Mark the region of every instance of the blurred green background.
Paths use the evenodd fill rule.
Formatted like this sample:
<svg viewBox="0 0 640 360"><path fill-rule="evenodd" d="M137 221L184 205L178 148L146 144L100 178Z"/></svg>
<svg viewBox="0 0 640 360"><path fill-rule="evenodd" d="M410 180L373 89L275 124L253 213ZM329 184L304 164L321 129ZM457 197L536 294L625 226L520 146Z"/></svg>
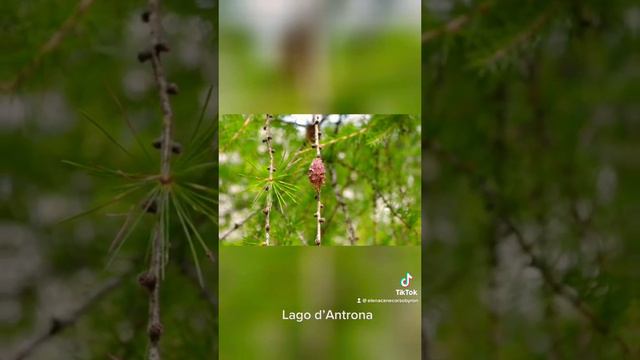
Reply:
<svg viewBox="0 0 640 360"><path fill-rule="evenodd" d="M324 208L321 212L326 221L322 226L322 245L352 245L351 227L355 236L353 245L418 245L420 236L420 118L412 115L330 115L322 117L321 131L322 157L326 172L321 197ZM220 126L219 224L221 242L225 245L259 245L265 241L265 216L261 210L265 207L269 160L267 148L263 142L265 115L238 115L222 115ZM273 199L274 209L270 215L272 243L276 245L313 245L316 236L315 191L308 178L308 169L316 155L307 135L307 125L311 122L312 115L275 115L271 128L273 139L276 185L281 199ZM343 200L345 207L340 207L338 197ZM242 224L236 230L235 224Z"/></svg>
<svg viewBox="0 0 640 360"><path fill-rule="evenodd" d="M408 271L415 276L410 288L416 289L420 295L420 248L413 247L334 247L330 248L254 247L220 247L220 359L372 359L418 359L420 355L420 304L357 304L357 297L396 299L396 289L400 288L399 281ZM282 310L289 312L308 311L312 313L322 309L373 312L373 320L309 320L299 323L293 320L282 320Z"/></svg>
<svg viewBox="0 0 640 360"><path fill-rule="evenodd" d="M42 345L29 359L142 359L146 351L147 296L137 283L136 276L146 268L146 257L150 234L155 218L146 214L110 267L105 268L109 246L124 220L126 211L144 200L140 192L74 221L58 224L60 220L112 200L126 180L116 177L93 176L85 170L63 164L63 160L135 173L156 174L159 170L159 155L150 143L160 134L161 116L157 93L149 63L140 64L136 58L138 52L149 46L148 26L139 19L146 2L102 1L83 1L87 11L74 16L79 1L35 0L31 1L3 1L0 6L1 52L0 80L4 89L0 96L0 215L0 345L2 356L9 356L29 339L48 330L54 317L64 317L79 306L109 277L122 278L122 283L89 308L76 324ZM217 11L212 0L163 2L165 38L172 51L163 58L168 79L178 85L180 93L172 98L175 121L175 138L183 145L183 156L194 150L189 140L203 108L209 87L216 82ZM215 302L216 270L199 251L198 256L205 274L205 290L200 289L194 276L194 265L185 237L174 217L170 263L161 290L161 310L165 331L161 344L166 359L215 358L217 346ZM194 215L194 222L210 246L216 248L217 227L204 216ZM69 31L57 47L43 56L38 55L40 47L66 23ZM215 88L201 127L211 139L217 106ZM191 180L214 186L216 182L210 167L189 173ZM126 155L81 113L86 113L133 156ZM215 150L209 149L198 162L215 162ZM24 69L28 69L13 89L7 89ZM138 136L142 149L130 130L125 118L130 121ZM39 66L30 66L38 58Z"/></svg>
<svg viewBox="0 0 640 360"><path fill-rule="evenodd" d="M221 28L220 39L220 99L221 113L418 113L420 108L420 42L419 38L420 4L419 0L388 1L384 0L280 1L239 0L222 2L220 9Z"/></svg>
<svg viewBox="0 0 640 360"><path fill-rule="evenodd" d="M640 9L635 1L433 1L423 3L423 188L425 236L423 247L425 293L423 307L424 359L638 359L640 348L640 228L636 222L640 211L640 120L639 115L640 73L638 44Z"/></svg>

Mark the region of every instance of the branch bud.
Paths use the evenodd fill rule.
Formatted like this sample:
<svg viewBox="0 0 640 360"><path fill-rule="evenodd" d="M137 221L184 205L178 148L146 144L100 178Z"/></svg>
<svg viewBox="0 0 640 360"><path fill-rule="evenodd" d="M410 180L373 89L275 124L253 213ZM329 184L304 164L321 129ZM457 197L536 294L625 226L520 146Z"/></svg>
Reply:
<svg viewBox="0 0 640 360"><path fill-rule="evenodd" d="M148 332L150 340L153 342L157 342L160 338L163 332L163 327L161 323L157 322L155 322L149 326Z"/></svg>
<svg viewBox="0 0 640 360"><path fill-rule="evenodd" d="M150 51L145 50L138 53L137 58L139 62L143 63L146 61L151 59L152 57L152 55Z"/></svg>
<svg viewBox="0 0 640 360"><path fill-rule="evenodd" d="M152 274L145 272L138 277L138 280L139 284L150 292L152 292L155 288L157 280L155 276Z"/></svg>
<svg viewBox="0 0 640 360"><path fill-rule="evenodd" d="M172 95L177 95L179 91L178 86L174 83L169 83L166 90L167 94Z"/></svg>
<svg viewBox="0 0 640 360"><path fill-rule="evenodd" d="M154 45L154 49L156 53L158 55L163 52L169 52L170 50L168 46L165 43L161 42Z"/></svg>

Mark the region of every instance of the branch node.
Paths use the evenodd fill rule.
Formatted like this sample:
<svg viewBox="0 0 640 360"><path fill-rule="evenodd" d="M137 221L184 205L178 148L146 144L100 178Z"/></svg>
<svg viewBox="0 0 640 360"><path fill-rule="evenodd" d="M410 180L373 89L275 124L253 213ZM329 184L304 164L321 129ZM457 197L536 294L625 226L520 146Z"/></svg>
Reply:
<svg viewBox="0 0 640 360"><path fill-rule="evenodd" d="M138 281L140 285L141 286L150 292L151 292L155 289L157 281L156 277L152 274L148 272L145 272L138 277Z"/></svg>
<svg viewBox="0 0 640 360"><path fill-rule="evenodd" d="M172 95L176 95L179 93L179 89L176 83L171 83L167 85L167 94Z"/></svg>
<svg viewBox="0 0 640 360"><path fill-rule="evenodd" d="M159 322L154 322L149 326L148 333L149 337L152 342L157 343L162 335L163 331L163 325Z"/></svg>
<svg viewBox="0 0 640 360"><path fill-rule="evenodd" d="M139 62L143 63L151 59L152 57L152 55L150 51L146 50L138 53L137 58Z"/></svg>
<svg viewBox="0 0 640 360"><path fill-rule="evenodd" d="M55 317L51 319L51 322L49 331L49 335L54 335L59 332L64 328L65 322L65 321L59 318Z"/></svg>
<svg viewBox="0 0 640 360"><path fill-rule="evenodd" d="M177 155L182 153L182 146L180 143L174 142L171 147L171 149L172 153Z"/></svg>
<svg viewBox="0 0 640 360"><path fill-rule="evenodd" d="M168 46L164 43L163 42L159 42L154 45L154 49L157 55L159 55L163 52L169 52L170 50Z"/></svg>

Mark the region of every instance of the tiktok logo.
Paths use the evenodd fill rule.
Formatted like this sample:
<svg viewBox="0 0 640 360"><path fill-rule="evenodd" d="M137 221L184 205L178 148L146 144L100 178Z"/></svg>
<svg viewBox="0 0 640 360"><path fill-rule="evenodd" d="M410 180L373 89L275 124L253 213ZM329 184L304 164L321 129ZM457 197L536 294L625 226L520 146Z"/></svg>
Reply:
<svg viewBox="0 0 640 360"><path fill-rule="evenodd" d="M407 272L405 277L402 278L400 282L401 286L406 288L410 286L411 279L413 279L412 275L408 272Z"/></svg>

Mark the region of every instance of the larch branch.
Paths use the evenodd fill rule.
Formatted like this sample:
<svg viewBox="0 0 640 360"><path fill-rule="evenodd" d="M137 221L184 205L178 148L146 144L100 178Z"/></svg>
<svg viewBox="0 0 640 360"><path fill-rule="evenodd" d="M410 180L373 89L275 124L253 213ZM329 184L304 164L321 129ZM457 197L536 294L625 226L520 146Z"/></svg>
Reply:
<svg viewBox="0 0 640 360"><path fill-rule="evenodd" d="M355 245L358 239L356 233L352 220L348 211L347 205L341 191L338 187L337 176L337 172L334 168L331 173L332 173L332 184L338 205L343 213L345 217L346 226L347 228L348 238L351 245Z"/></svg>
<svg viewBox="0 0 640 360"><path fill-rule="evenodd" d="M499 214L500 221L507 229L509 234L513 234L519 247L529 258L529 264L541 274L543 280L549 287L554 294L566 300L586 319L593 329L605 337L610 336L619 346L625 354L630 355L630 349L627 343L620 335L612 333L611 328L602 321L584 299L572 288L556 278L549 264L537 255L532 245L527 242L522 233L509 216ZM501 200L499 194L489 187L486 180L475 171L476 167L459 159L434 141L426 141L426 147L443 162L447 162L460 172L469 176L473 185L478 187L487 208L493 209Z"/></svg>
<svg viewBox="0 0 640 360"><path fill-rule="evenodd" d="M469 13L458 16L454 18L439 28L427 31L422 34L422 42L426 43L446 34L454 34L460 31L476 16L484 13L493 5L493 1L485 1L479 5Z"/></svg>
<svg viewBox="0 0 640 360"><path fill-rule="evenodd" d="M365 174L349 164L343 161L338 159L338 163L349 170L356 173L367 181L371 186L374 192L376 197L381 199L385 205L389 210L392 216L398 219L402 224L408 230L415 233L417 232L407 221L391 203L384 195L382 191L376 184L372 179Z"/></svg>
<svg viewBox="0 0 640 360"><path fill-rule="evenodd" d="M529 39L549 21L553 12L556 8L557 4L554 4L540 14L526 27L524 29L509 40L503 45L495 49L488 55L479 60L477 64L485 65L494 63L499 60L504 58L511 50L518 47Z"/></svg>
<svg viewBox="0 0 640 360"><path fill-rule="evenodd" d="M164 68L161 59L161 54L170 50L162 38L162 30L160 8L160 0L148 0L148 11L142 15L143 20L149 24L151 45L150 49L139 54L138 59L143 62L150 60L161 106L162 114L162 132L160 140L161 163L160 176L160 182L165 187L165 191L170 191L171 177L171 162L173 147L172 133L173 119L173 112L169 95L177 94L177 86L167 81ZM168 234L164 234L164 225L158 220L153 231L151 251L151 259L148 271L141 282L149 291L148 327L147 331L149 340L148 360L157 360L161 359L159 342L163 332L163 327L160 316L160 278L164 260L163 251L163 243ZM159 213L163 213L165 206L169 206L168 199L160 203Z"/></svg>
<svg viewBox="0 0 640 360"><path fill-rule="evenodd" d="M224 241L232 233L236 230L243 226L246 222L252 218L258 211L253 211L246 217L239 222L234 223L232 227L220 237L220 241Z"/></svg>
<svg viewBox="0 0 640 360"><path fill-rule="evenodd" d="M263 211L265 215L265 246L271 246L271 231L270 216L273 204L273 175L275 171L274 164L274 151L272 143L271 124L273 117L270 113L265 116L265 124L263 128L265 132L265 137L263 140L266 144L269 157L268 177L265 189L266 193L266 205Z"/></svg>
<svg viewBox="0 0 640 360"><path fill-rule="evenodd" d="M56 50L67 36L77 25L82 17L89 9L94 2L94 0L81 0L77 5L74 11L41 47L35 57L30 62L20 69L16 77L12 80L1 84L0 87L3 91L10 91L14 90L41 65L43 60L46 55Z"/></svg>
<svg viewBox="0 0 640 360"><path fill-rule="evenodd" d="M74 325L81 317L89 312L89 310L108 294L122 284L123 276L119 276L106 281L94 292L78 307L71 313L63 317L56 317L52 318L49 327L42 332L26 342L26 343L11 359L18 360L24 359L28 356L41 345L62 332L67 328Z"/></svg>

